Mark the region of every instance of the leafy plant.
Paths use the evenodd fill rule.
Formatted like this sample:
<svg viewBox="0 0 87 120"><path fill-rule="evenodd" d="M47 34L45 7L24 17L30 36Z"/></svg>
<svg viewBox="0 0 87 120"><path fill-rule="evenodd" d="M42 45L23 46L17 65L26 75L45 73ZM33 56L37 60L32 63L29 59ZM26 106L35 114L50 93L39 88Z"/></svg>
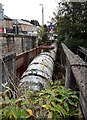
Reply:
<svg viewBox="0 0 87 120"><path fill-rule="evenodd" d="M48 89L43 90L34 92L29 90L24 90L24 93L22 94L20 93L18 98L14 99L8 99L10 98L5 95L7 94L4 94L4 98L2 102L0 104L0 115L2 115L2 119L7 120L7 119L18 120L22 119L22 118L26 120L26 119L41 120L45 120L49 119L56 120L60 118L61 119L73 116L77 116L78 114L78 98L76 94L77 94L76 92L66 88L62 86L58 86L57 83L53 85L52 86L52 87ZM21 90L22 92L22 89Z"/></svg>
<svg viewBox="0 0 87 120"><path fill-rule="evenodd" d="M40 43L38 44L44 44L48 39L48 34L49 34L47 25L42 25L44 26L40 26L40 28L39 35L42 40L38 42Z"/></svg>

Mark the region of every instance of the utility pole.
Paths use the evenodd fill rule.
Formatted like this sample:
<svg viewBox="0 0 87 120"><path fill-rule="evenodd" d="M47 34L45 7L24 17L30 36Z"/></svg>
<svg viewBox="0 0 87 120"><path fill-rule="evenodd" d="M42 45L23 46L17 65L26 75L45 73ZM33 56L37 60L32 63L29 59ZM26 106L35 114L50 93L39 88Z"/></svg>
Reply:
<svg viewBox="0 0 87 120"><path fill-rule="evenodd" d="M3 10L1 2L0 4L0 21L4 20L3 19Z"/></svg>
<svg viewBox="0 0 87 120"><path fill-rule="evenodd" d="M44 8L43 4L39 4L41 7L42 5L42 25L44 25Z"/></svg>
<svg viewBox="0 0 87 120"><path fill-rule="evenodd" d="M1 7L3 6L0 2L0 22L1 26L0 27L1 27L0 32L3 32L3 23L4 17L3 13L4 9Z"/></svg>
<svg viewBox="0 0 87 120"><path fill-rule="evenodd" d="M1 38L0 43L0 92L2 92L3 88L2 90L2 85L1 84L3 80L2 81L3 78L3 74L2 76L3 71L2 66L3 62L2 64L2 44L3 38ZM3 19L3 10L1 2L0 4L0 25L1 23L0 28L0 33L4 32L3 31L3 27L2 23ZM1 96L0 98L0 102L2 100Z"/></svg>

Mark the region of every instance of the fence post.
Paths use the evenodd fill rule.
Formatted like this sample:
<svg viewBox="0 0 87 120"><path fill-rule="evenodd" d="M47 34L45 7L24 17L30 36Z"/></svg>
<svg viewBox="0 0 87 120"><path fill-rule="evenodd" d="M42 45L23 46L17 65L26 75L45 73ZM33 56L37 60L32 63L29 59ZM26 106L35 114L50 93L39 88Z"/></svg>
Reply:
<svg viewBox="0 0 87 120"><path fill-rule="evenodd" d="M38 48L36 46L36 55L38 55Z"/></svg>
<svg viewBox="0 0 87 120"><path fill-rule="evenodd" d="M24 43L23 39L24 40L22 36L21 40L22 50L23 53L24 51L24 46L23 41Z"/></svg>

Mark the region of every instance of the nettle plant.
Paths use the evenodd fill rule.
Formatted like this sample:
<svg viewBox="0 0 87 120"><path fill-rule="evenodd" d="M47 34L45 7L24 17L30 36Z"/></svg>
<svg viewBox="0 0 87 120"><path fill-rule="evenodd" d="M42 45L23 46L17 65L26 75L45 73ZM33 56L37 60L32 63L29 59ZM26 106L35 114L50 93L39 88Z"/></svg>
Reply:
<svg viewBox="0 0 87 120"><path fill-rule="evenodd" d="M6 94L3 94L4 97L3 98L2 102L0 104L0 116L2 116L2 120L9 120L7 119L16 120L21 120L23 118L25 120L48 120L46 119L58 120L60 118L62 120L64 117L64 119L68 117L74 116L78 116L79 115L78 108L78 99L77 94L76 92L66 88L62 86L58 86L58 84L55 84L50 87L50 88L39 91L34 92L29 90L24 89L24 91L22 87L21 91L23 91L23 94L19 94L19 97L15 99L9 99Z"/></svg>

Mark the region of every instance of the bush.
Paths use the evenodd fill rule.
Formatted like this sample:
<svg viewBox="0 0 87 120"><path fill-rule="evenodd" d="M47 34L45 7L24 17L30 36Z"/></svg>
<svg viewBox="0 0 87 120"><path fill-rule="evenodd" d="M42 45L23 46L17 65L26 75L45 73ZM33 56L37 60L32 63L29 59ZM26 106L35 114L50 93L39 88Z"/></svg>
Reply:
<svg viewBox="0 0 87 120"><path fill-rule="evenodd" d="M76 92L66 88L62 86L58 86L58 84L54 84L51 88L35 92L28 90L23 90L24 92L24 94L20 94L18 98L16 99L9 99L4 93L4 98L2 102L0 103L0 107L3 109L0 109L0 115L2 115L2 120L4 119L5 120L11 119L14 120L21 120L21 118L25 119L36 120L48 120L46 119L58 120L59 118L61 119L73 116L77 116L78 114L78 99L77 94Z"/></svg>

